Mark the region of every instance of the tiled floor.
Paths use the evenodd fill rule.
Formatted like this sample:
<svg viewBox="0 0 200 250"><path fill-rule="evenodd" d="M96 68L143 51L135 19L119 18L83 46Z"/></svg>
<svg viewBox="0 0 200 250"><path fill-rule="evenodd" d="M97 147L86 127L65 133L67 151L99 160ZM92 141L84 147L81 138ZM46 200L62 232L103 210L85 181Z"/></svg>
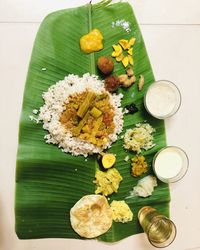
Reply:
<svg viewBox="0 0 200 250"><path fill-rule="evenodd" d="M190 159L190 169L185 178L179 183L171 185L171 217L175 222L178 228L178 234L176 240L168 249L173 250L200 249L200 220L199 216L200 198L200 172L199 168L200 114L200 79L199 75L200 69L200 0L135 0L130 2L133 6L139 21L156 79L168 79L176 83L181 90L183 99L180 111L172 118L166 121L168 145L179 145L186 150ZM14 192L15 162L17 143L18 124L25 80L33 43L39 25L44 16L50 12L59 9L77 6L86 2L82 0L71 1L23 0L0 0L0 82L1 86L0 97L0 108L1 114L0 129L1 133L0 146L0 250L74 250L80 248L90 250L94 249L99 250L118 250L125 249L148 250L153 249L144 238L143 234L130 237L116 244L106 244L93 241L81 241L56 239L19 241L14 232Z"/></svg>

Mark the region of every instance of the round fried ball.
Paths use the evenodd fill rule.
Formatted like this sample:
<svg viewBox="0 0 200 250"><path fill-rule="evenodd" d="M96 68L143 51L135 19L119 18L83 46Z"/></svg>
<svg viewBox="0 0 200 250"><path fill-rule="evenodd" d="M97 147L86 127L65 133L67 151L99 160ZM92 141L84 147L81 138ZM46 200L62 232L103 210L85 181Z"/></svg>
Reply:
<svg viewBox="0 0 200 250"><path fill-rule="evenodd" d="M119 86L120 84L119 80L117 76L109 76L105 78L105 84L104 82L105 88L106 90L110 92L115 92Z"/></svg>
<svg viewBox="0 0 200 250"><path fill-rule="evenodd" d="M111 58L106 56L102 56L98 58L97 65L99 69L103 74L107 75L111 74L112 70L113 72L114 64Z"/></svg>

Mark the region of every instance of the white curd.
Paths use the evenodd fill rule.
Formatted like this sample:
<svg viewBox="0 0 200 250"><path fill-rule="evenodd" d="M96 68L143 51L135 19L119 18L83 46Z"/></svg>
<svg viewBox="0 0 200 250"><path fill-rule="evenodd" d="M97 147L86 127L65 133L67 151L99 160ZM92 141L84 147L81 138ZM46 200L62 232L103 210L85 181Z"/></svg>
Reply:
<svg viewBox="0 0 200 250"><path fill-rule="evenodd" d="M185 173L187 170L188 161L187 157L183 151L179 148L175 147L166 147L157 154L154 161L154 171L158 178L161 180L166 182L175 181L179 180Z"/></svg>
<svg viewBox="0 0 200 250"><path fill-rule="evenodd" d="M180 93L175 85L171 82L162 80L163 81L158 81L152 84L149 88L146 94L145 99L145 105L149 113L157 118L161 119L170 116L175 113L178 109L180 105L180 99L181 101Z"/></svg>

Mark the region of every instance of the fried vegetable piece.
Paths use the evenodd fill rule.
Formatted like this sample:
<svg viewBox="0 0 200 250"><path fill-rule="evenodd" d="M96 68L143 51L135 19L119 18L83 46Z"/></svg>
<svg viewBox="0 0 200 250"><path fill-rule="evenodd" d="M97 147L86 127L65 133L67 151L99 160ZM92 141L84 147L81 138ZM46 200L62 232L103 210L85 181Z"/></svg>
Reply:
<svg viewBox="0 0 200 250"><path fill-rule="evenodd" d="M123 87L127 88L131 86L136 80L136 77L135 76L131 76L130 78L126 80L122 83Z"/></svg>
<svg viewBox="0 0 200 250"><path fill-rule="evenodd" d="M131 174L135 177L137 177L147 172L148 170L148 165L146 161L144 156L136 156L130 160L132 161L131 165L132 167L131 170Z"/></svg>
<svg viewBox="0 0 200 250"><path fill-rule="evenodd" d="M112 70L113 72L114 64L111 58L106 56L102 56L100 57L99 58L97 62L97 65L99 69L103 74L107 75L111 74Z"/></svg>
<svg viewBox="0 0 200 250"><path fill-rule="evenodd" d="M134 82L135 84L136 78L135 76L132 68L128 68L126 71L126 74L123 74L119 76L119 81L123 87L127 88L131 86Z"/></svg>
<svg viewBox="0 0 200 250"><path fill-rule="evenodd" d="M140 91L141 91L144 85L144 77L145 76L141 75L139 76L138 89Z"/></svg>
<svg viewBox="0 0 200 250"><path fill-rule="evenodd" d="M88 119L90 114L89 111L88 111L83 118L79 123L78 126L74 128L73 133L74 136L78 136L80 134L81 130L84 126Z"/></svg>
<svg viewBox="0 0 200 250"><path fill-rule="evenodd" d="M95 99L95 93L91 92L88 92L88 93L85 100L84 101L80 106L78 110L77 115L81 118L83 118L86 113L88 110L92 101Z"/></svg>
<svg viewBox="0 0 200 250"><path fill-rule="evenodd" d="M110 168L115 164L116 160L116 158L114 154L110 153L103 153L102 160L102 164L105 169L109 169Z"/></svg>
<svg viewBox="0 0 200 250"><path fill-rule="evenodd" d="M94 106L90 112L91 114L94 118L99 118L97 117L101 116L102 113L103 112L95 107Z"/></svg>
<svg viewBox="0 0 200 250"><path fill-rule="evenodd" d="M101 126L103 118L103 116L100 116L94 123L94 125L92 133L92 137L95 137L98 131L100 126Z"/></svg>
<svg viewBox="0 0 200 250"><path fill-rule="evenodd" d="M116 91L119 86L120 83L118 77L116 76L108 76L110 77L106 77L105 80L105 89L110 92L112 92Z"/></svg>
<svg viewBox="0 0 200 250"><path fill-rule="evenodd" d="M127 69L126 72L129 77L133 76L134 74L134 72L132 68L131 67Z"/></svg>

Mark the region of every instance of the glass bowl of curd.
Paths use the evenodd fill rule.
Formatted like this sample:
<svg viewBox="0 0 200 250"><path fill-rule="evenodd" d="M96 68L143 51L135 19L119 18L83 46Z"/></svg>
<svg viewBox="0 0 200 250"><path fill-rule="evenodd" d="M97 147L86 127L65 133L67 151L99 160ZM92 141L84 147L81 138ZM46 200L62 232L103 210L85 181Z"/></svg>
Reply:
<svg viewBox="0 0 200 250"><path fill-rule="evenodd" d="M187 172L189 164L189 160L187 154L181 148L174 146L168 146L164 148L163 148L159 151L156 154L153 159L153 170L158 179L166 183L171 183L176 182L183 178Z"/></svg>
<svg viewBox="0 0 200 250"><path fill-rule="evenodd" d="M181 103L181 94L179 90L175 84L169 81L165 80L159 80L150 85L144 97L144 104L147 111L149 113L154 117L158 119L164 119L169 117L173 115L177 112L180 107Z"/></svg>

